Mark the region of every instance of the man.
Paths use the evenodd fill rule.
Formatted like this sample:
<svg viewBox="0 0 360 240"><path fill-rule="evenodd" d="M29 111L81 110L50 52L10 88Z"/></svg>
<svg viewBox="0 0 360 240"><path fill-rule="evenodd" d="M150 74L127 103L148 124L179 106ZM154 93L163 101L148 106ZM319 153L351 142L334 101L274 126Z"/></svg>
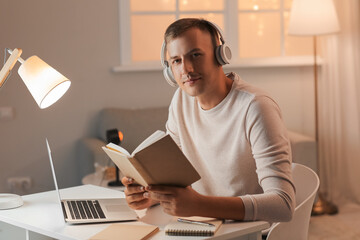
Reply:
<svg viewBox="0 0 360 240"><path fill-rule="evenodd" d="M278 106L268 95L242 80L235 73L225 74L221 64L216 60L214 48L219 44L218 30L206 20L196 19L180 19L169 26L165 33L165 42L172 74L179 87L174 95L169 110L169 116L166 126L168 132L201 175L201 179L192 185L185 188L166 186L151 186L146 188L134 184L133 180L125 177L122 181L126 187L125 192L128 205L134 209L143 209L159 202L167 214L179 216L200 216L239 220L264 220L272 222L287 221L291 219L295 204L294 188L291 175L291 151L286 129L283 124Z"/></svg>

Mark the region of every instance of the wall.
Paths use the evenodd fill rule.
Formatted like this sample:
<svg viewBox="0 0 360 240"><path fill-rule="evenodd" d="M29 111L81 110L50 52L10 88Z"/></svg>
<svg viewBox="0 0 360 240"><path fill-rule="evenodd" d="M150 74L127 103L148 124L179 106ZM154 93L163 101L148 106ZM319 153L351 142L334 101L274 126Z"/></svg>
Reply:
<svg viewBox="0 0 360 240"><path fill-rule="evenodd" d="M50 140L60 188L81 184L76 161L76 147L80 138L93 135L97 114L103 107L143 107L168 105L174 90L164 80L160 71L133 73L112 73L111 67L119 65L118 0L99 1L95 0L67 0L57 1L35 0L0 0L0 49L17 47L23 49L22 59L36 54L72 81L72 86L63 98L50 108L43 110L39 109L17 73L19 64L16 65L9 80L0 91L0 107L13 107L15 114L14 120L0 121L0 192L8 192L6 181L8 177L29 176L33 182L33 188L28 192L36 192L54 189L45 144L45 136ZM279 102L286 124L290 129L312 135L313 129L313 108L312 67L279 67L277 68L258 68L234 69L246 80L267 90Z"/></svg>

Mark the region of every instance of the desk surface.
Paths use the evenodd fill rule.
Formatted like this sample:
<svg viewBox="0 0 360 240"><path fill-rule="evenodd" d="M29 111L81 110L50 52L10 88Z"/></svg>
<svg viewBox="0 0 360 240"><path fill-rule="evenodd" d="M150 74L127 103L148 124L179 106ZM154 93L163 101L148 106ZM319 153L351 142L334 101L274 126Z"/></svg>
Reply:
<svg viewBox="0 0 360 240"><path fill-rule="evenodd" d="M39 193L23 196L24 204L22 207L14 209L0 211L0 221L44 235L57 239L74 240L83 240L88 239L111 224L95 224L69 225L64 222L62 212L58 203L55 191ZM269 223L260 221L255 222L240 222L223 224L223 225L212 239L226 239L258 232L269 227ZM69 198L73 197L80 198L105 198L124 197L124 193L122 192L91 185L85 185L61 190L62 198ZM159 226L162 230L172 217L164 213L159 206L150 209L137 212L141 221L133 222L127 222L126 224L140 225L146 223ZM165 235L164 231L159 232L151 238L155 240L160 239L180 239L179 237L169 236ZM186 240L199 239L207 239L196 237L187 237Z"/></svg>

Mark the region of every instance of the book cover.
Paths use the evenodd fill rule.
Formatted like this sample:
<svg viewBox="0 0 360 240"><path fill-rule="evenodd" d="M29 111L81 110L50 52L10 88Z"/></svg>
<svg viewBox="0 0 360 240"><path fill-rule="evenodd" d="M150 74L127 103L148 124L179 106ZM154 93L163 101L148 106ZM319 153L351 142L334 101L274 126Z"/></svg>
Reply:
<svg viewBox="0 0 360 240"><path fill-rule="evenodd" d="M90 238L90 240L110 240L117 239L138 240L144 240L148 238L159 231L159 229L157 226L147 225L140 225L120 224L112 224L97 234Z"/></svg>

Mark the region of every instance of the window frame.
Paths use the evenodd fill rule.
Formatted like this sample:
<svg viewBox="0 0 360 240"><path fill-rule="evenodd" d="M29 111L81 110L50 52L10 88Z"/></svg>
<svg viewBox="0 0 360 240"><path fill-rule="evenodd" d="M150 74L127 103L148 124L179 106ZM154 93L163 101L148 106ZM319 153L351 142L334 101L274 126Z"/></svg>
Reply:
<svg viewBox="0 0 360 240"><path fill-rule="evenodd" d="M231 46L233 57L230 64L224 66L225 69L232 68L274 67L301 66L312 66L314 62L314 58L312 55L302 56L285 56L285 46L284 11L284 0L280 0L280 8L272 10L258 10L255 12L279 12L281 15L280 25L281 23L281 55L274 57L248 58L239 58L238 30L238 17L239 13L254 12L253 10L238 10L238 0L224 0L224 10L218 11L211 11L211 13L224 13L224 31L225 39L228 45ZM120 61L120 65L114 67L111 69L115 72L151 71L157 71L162 69L160 61L132 62L131 41L131 21L130 0L119 0L119 19ZM177 8L179 4L176 4L176 8L175 11L163 11L159 12L153 11L149 13L147 12L135 12L135 14L147 14L151 15L168 14L175 14L177 20L180 14L195 13L209 13L210 11L181 11ZM231 22L231 28L236 30L234 34L229 34L230 24ZM321 58L319 62L321 65Z"/></svg>

